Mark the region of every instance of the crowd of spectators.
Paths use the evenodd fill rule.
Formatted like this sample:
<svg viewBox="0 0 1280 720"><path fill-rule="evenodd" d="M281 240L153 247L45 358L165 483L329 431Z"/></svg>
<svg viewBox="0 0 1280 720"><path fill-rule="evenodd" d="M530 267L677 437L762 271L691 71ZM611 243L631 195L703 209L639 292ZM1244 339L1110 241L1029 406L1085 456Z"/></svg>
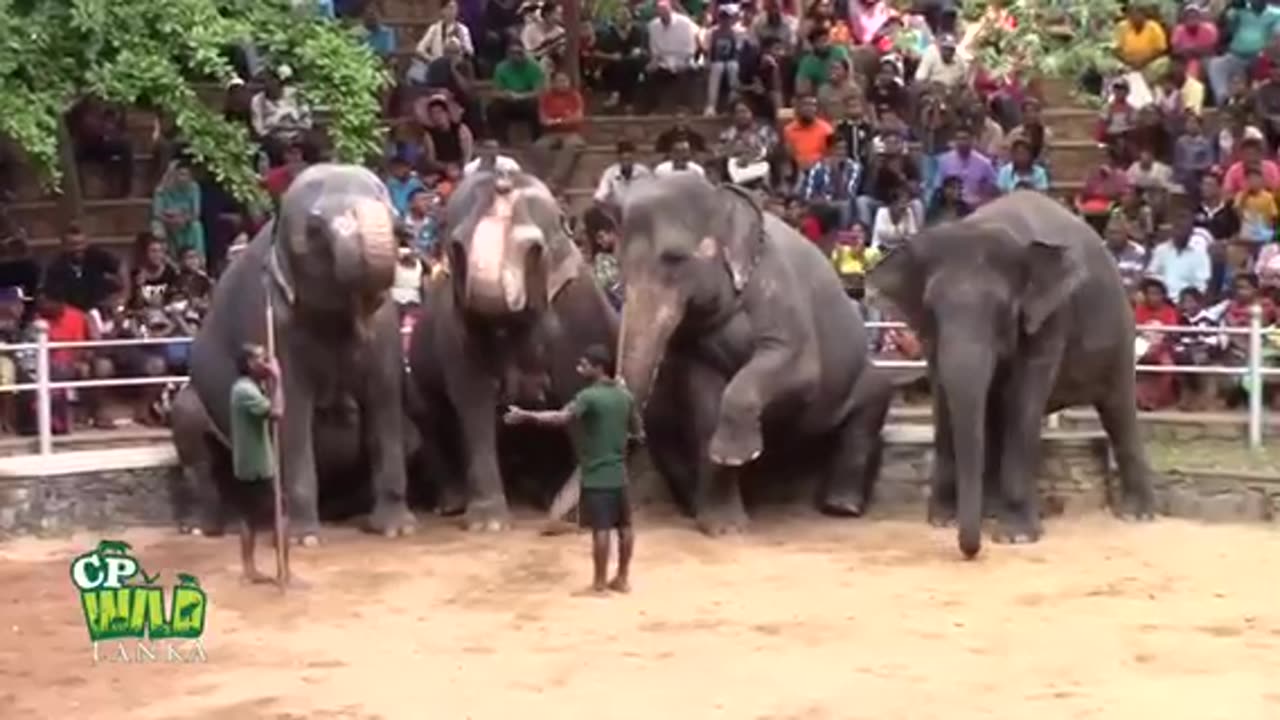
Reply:
<svg viewBox="0 0 1280 720"><path fill-rule="evenodd" d="M913 13L881 0L724 2L645 0L615 4L607 16L584 17L576 57L570 59L563 10L553 3L490 0L475 7L445 2L404 63L395 58L396 38L369 1L325 9L364 27L371 47L397 69L397 86L386 102L391 125L381 171L400 221L401 260L392 294L410 327L426 281L448 270L439 251L444 205L460 177L484 167L532 170L565 199L585 146L589 98L601 112L675 117L651 148L641 138L616 141L616 159L598 176L588 210L569 222L605 293L619 306L622 294L610 211L638 179L688 172L745 186L825 252L853 298L871 319L895 319L864 299L863 277L879 258L928 226L963 217L1001 194L1024 189L1061 196L1097 229L1131 291L1138 323L1233 328L1249 323L1249 306L1261 302L1264 325L1275 325L1280 279L1280 167L1274 158L1280 118L1280 1L1236 3L1218 13L1190 2L1173 18L1135 1L1113 29L1121 73L1082 77L1082 85L1102 95L1094 138L1103 159L1067 199L1050 157L1055 142L1037 89L983 68L978 53L996 29L1017 22L995 1L978 21L961 22L951 2L920 3ZM246 209L185 160L180 136L162 117L152 139L153 219L125 263L94 247L74 224L64 234L62 251L42 272L17 237L4 246L0 275L6 338L23 339L25 321L38 314L50 321L57 339L184 335L197 325L212 280L237 248L265 222L266 214ZM241 76L227 87L226 118L244 124L258 144L263 188L276 200L301 170L324 155L320 122L292 88L292 71L244 52ZM132 151L120 112L87 100L69 118L78 159L105 168L115 194L127 194L134 185ZM98 352L61 352L55 360L57 377L181 373L186 347L176 344ZM1143 333L1137 341L1141 364L1243 364L1243 336ZM1236 381L1165 373L1141 375L1140 406L1218 407L1240 397ZM909 329L873 333L873 350L884 356L918 360L923 349ZM151 422L162 416L165 399L158 386L136 395L136 419ZM690 113L728 118L717 132L704 134ZM74 405L95 421L97 391L84 391ZM23 362L0 364L7 377L30 375ZM0 419L11 427L21 408Z"/></svg>

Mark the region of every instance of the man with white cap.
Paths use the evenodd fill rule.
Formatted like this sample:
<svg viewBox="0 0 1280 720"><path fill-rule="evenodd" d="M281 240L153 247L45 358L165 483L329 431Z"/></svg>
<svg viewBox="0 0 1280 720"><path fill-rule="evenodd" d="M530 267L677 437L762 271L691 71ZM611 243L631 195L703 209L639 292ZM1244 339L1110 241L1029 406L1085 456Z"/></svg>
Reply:
<svg viewBox="0 0 1280 720"><path fill-rule="evenodd" d="M957 53L957 38L951 34L942 34L923 54L914 76L916 83L922 87L935 84L950 88L959 87L969 80L969 65L966 59Z"/></svg>

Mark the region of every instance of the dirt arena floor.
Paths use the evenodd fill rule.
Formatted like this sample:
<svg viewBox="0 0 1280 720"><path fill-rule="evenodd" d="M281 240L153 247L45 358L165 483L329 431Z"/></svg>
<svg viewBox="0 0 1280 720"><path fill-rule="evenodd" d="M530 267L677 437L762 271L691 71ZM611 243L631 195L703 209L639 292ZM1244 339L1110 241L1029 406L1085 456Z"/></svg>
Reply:
<svg viewBox="0 0 1280 720"><path fill-rule="evenodd" d="M332 529L324 547L298 552L295 567L314 587L287 595L238 581L235 540L182 538L158 529L122 532L150 572L197 574L210 599L204 665L95 665L68 571L70 557L95 545L100 536L0 543L0 717L7 719L147 718L430 718L434 720L833 719L922 720L1099 718L1181 720L1276 720L1280 706L1280 530L1262 526L1215 526L1172 520L1132 527L1102 515L1049 522L1047 540L1036 546L987 546L977 563L959 561L952 533L907 520L838 521L801 517L759 518L747 537L715 541L694 534L681 519L649 518L641 525L633 594L599 599L572 596L587 580L587 540L584 536L537 537L530 525L501 536L469 536L434 520L414 539L390 541Z"/></svg>

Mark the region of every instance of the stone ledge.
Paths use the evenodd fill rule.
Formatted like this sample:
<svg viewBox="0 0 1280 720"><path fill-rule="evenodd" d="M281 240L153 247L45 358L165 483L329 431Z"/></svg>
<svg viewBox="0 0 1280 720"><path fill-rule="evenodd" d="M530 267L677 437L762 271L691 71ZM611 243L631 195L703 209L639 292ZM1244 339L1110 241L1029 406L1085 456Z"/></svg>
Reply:
<svg viewBox="0 0 1280 720"><path fill-rule="evenodd" d="M173 467L178 465L176 450L170 443L116 448L59 452L48 456L34 455L20 455L0 458L0 480L75 475L86 473Z"/></svg>

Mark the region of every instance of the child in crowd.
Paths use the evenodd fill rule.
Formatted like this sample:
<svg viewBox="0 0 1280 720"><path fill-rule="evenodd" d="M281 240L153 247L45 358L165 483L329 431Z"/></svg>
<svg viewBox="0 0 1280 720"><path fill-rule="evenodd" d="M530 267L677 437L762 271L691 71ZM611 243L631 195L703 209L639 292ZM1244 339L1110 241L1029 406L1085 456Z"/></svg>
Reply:
<svg viewBox="0 0 1280 720"><path fill-rule="evenodd" d="M1241 217L1241 237L1259 245L1270 241L1275 235L1276 223L1280 213L1274 194L1266 188L1263 174L1260 169L1252 167L1247 169L1245 174L1246 186L1235 198L1235 206Z"/></svg>

